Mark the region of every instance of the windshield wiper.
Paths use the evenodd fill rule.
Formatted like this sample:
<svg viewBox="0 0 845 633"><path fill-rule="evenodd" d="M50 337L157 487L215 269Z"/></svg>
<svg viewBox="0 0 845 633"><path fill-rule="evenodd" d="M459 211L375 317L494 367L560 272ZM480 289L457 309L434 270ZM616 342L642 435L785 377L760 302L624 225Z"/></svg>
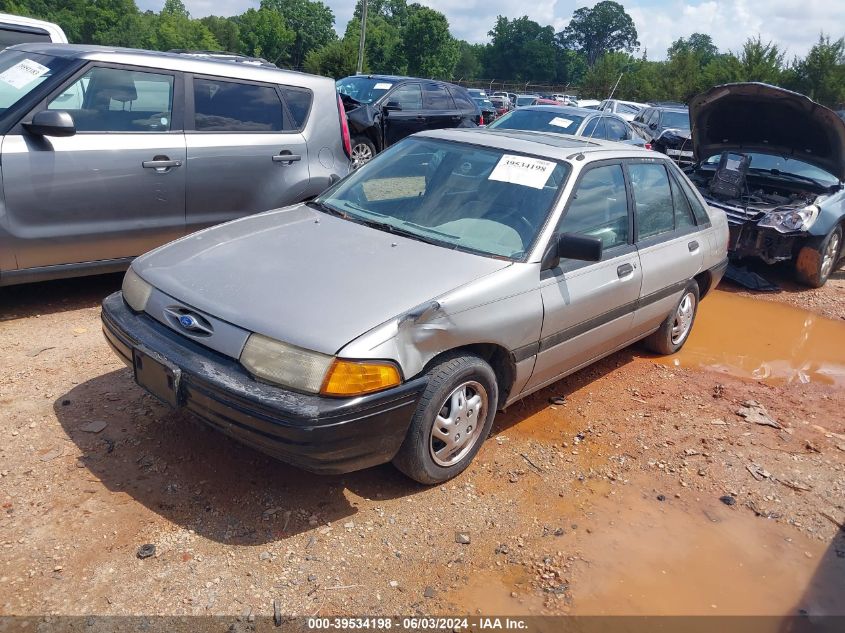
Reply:
<svg viewBox="0 0 845 633"><path fill-rule="evenodd" d="M409 238L423 242L442 246L448 243L421 235L418 233L400 227L392 223L383 221L366 219L359 216L354 216L356 221L364 225L393 234Z"/></svg>
<svg viewBox="0 0 845 633"><path fill-rule="evenodd" d="M765 168L756 168L750 167L749 170L754 172L768 174L778 177L790 178L810 183L820 187L829 187L814 178L789 172L784 172L776 168L767 169Z"/></svg>
<svg viewBox="0 0 845 633"><path fill-rule="evenodd" d="M315 208L332 215L343 218L347 218L349 216L346 212L317 200L313 200L306 203L306 205Z"/></svg>

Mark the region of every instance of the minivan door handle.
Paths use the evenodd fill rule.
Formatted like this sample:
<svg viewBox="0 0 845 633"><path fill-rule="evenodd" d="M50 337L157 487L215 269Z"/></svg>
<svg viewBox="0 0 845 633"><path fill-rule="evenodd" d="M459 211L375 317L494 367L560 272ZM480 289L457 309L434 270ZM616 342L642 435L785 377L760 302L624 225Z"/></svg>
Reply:
<svg viewBox="0 0 845 633"><path fill-rule="evenodd" d="M699 243L694 240L688 243L688 250L691 252L695 252L699 247Z"/></svg>
<svg viewBox="0 0 845 633"><path fill-rule="evenodd" d="M632 273L633 271L633 266L629 263L625 263L617 267L617 274L619 278L623 278Z"/></svg>
<svg viewBox="0 0 845 633"><path fill-rule="evenodd" d="M280 162L288 164L299 161L303 158L299 155L295 155L286 150L278 154L273 156L272 159L275 162Z"/></svg>
<svg viewBox="0 0 845 633"><path fill-rule="evenodd" d="M142 168L155 169L158 171L163 173L171 168L182 166L182 160L172 160L165 156L156 156L152 160L142 161Z"/></svg>

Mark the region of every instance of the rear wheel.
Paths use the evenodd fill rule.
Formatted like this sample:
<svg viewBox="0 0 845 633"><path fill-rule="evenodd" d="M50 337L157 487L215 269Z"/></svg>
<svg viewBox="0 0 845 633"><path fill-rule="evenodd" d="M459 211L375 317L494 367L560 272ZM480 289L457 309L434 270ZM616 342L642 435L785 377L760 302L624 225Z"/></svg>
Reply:
<svg viewBox="0 0 845 633"><path fill-rule="evenodd" d="M799 281L808 286L816 288L823 286L835 268L841 254L843 235L841 226L836 226L826 236L809 240L800 250L795 264L796 276Z"/></svg>
<svg viewBox="0 0 845 633"><path fill-rule="evenodd" d="M495 416L498 399L498 385L492 368L481 358L471 355L457 355L444 358L428 372L429 384L420 400L403 444L393 461L394 466L410 478L424 484L438 484L453 478L467 467L478 451L489 432Z"/></svg>
<svg viewBox="0 0 845 633"><path fill-rule="evenodd" d="M352 168L357 169L371 160L375 156L376 152L375 146L368 138L361 136L357 136L352 139L351 159L352 161Z"/></svg>
<svg viewBox="0 0 845 633"><path fill-rule="evenodd" d="M691 281L687 286L674 310L670 313L658 329L644 340L644 344L649 350L659 354L667 355L672 354L681 349L689 336L693 326L699 301L699 287L695 281Z"/></svg>

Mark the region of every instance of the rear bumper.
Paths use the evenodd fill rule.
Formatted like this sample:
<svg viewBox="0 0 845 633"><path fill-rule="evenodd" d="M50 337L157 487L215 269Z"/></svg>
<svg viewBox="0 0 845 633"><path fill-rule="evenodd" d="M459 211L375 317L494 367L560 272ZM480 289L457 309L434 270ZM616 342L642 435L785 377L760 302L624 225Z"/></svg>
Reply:
<svg viewBox="0 0 845 633"><path fill-rule="evenodd" d="M401 446L420 397L427 384L426 377L414 379L395 388L361 397L338 399L298 393L255 381L237 362L201 346L170 330L144 314L136 314L123 302L122 293L116 292L105 299L102 308L103 331L107 341L126 364L133 368L133 350L142 349L163 359L180 370L176 400L178 405L190 411L206 423L239 441L281 460L310 471L324 473L340 473L354 471L390 461Z"/></svg>

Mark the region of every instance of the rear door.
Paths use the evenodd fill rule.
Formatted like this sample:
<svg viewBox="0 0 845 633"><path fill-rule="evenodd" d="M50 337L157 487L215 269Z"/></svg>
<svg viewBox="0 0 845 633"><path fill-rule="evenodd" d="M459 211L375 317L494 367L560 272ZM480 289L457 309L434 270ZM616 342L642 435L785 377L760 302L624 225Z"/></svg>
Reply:
<svg viewBox="0 0 845 633"><path fill-rule="evenodd" d="M684 288L702 270L704 249L708 246L700 237L689 201L674 176L671 176L664 160L647 159L630 160L626 164L633 197L636 241L642 268L642 290L633 327L636 332L643 334L656 328L674 308Z"/></svg>
<svg viewBox="0 0 845 633"><path fill-rule="evenodd" d="M461 120L458 125L471 127L480 123L481 106L472 99L467 91L457 86L451 85L448 87L456 106L461 116ZM488 107L492 107L491 116L491 120L494 118L497 112L494 104L490 102ZM487 115L484 115L485 124L491 122L487 120Z"/></svg>
<svg viewBox="0 0 845 633"><path fill-rule="evenodd" d="M461 121L461 116L451 95L445 85L432 82L424 82L423 87L424 104L427 118L426 129L440 129L457 127Z"/></svg>
<svg viewBox="0 0 845 633"><path fill-rule="evenodd" d="M307 109L302 108L302 100L314 99L309 90L227 78L194 75L189 78L186 123L187 163L187 231L192 231L225 221L298 202L305 191L309 180L308 147L301 131ZM288 107L283 98L285 91L295 91L299 101L295 109Z"/></svg>
<svg viewBox="0 0 845 633"><path fill-rule="evenodd" d="M558 268L543 272L540 283L544 314L539 351L534 371L525 389L532 389L549 383L632 340L631 329L642 280L638 254L632 239L632 223L622 163L618 161L601 161L588 167L582 172L557 231L597 237L602 240L604 250L601 262L562 260Z"/></svg>
<svg viewBox="0 0 845 633"><path fill-rule="evenodd" d="M182 127L183 79L179 73L105 64L93 64L82 69L23 118L28 122L36 112L46 109L67 111L74 119L77 134L69 137L39 137L26 133L19 124L3 140L2 159L6 220L19 269L56 265L119 259L136 256L184 234L186 151Z"/></svg>
<svg viewBox="0 0 845 633"><path fill-rule="evenodd" d="M384 110L384 134L385 146L391 145L414 133L428 129L428 115L423 106L422 90L419 83L415 82L401 85L388 94L384 100L384 104L395 104L399 106L400 110Z"/></svg>

